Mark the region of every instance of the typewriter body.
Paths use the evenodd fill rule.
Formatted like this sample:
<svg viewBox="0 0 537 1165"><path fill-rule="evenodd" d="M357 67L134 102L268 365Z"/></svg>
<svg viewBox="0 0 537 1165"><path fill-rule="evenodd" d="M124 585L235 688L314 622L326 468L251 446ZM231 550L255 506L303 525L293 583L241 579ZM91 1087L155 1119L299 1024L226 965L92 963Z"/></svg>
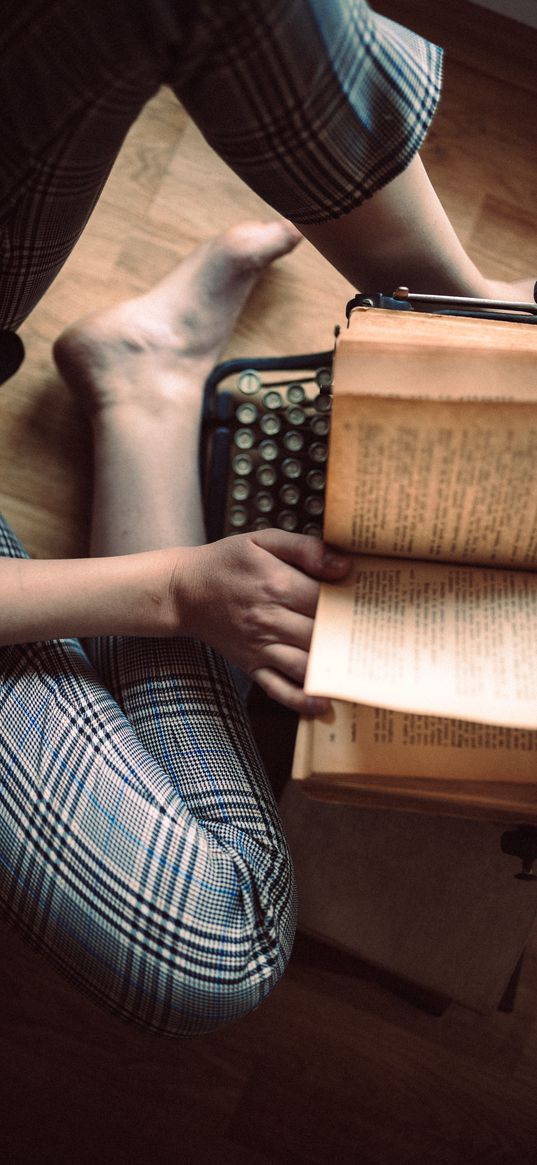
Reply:
<svg viewBox="0 0 537 1165"><path fill-rule="evenodd" d="M308 354L231 360L215 367L205 386L200 463L208 541L231 534L273 527L321 537L329 443L333 350ZM346 306L347 319L355 307L381 308L397 311L423 310L482 318L537 323L537 304L501 302L415 294L399 287L392 296L357 294Z"/></svg>

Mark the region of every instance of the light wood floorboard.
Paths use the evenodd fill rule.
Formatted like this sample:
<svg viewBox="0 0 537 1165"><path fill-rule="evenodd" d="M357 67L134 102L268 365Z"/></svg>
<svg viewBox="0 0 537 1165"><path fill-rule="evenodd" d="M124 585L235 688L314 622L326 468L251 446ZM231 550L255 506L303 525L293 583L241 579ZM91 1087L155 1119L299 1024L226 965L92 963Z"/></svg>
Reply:
<svg viewBox="0 0 537 1165"><path fill-rule="evenodd" d="M440 1016L418 1008L368 968L300 939L285 980L258 1012L223 1032L187 1043L159 1042L109 1019L58 978L7 928L2 929L0 1157L6 1165L164 1165L212 1162L251 1165L359 1165L513 1165L536 1160L537 1118L537 938L529 944L514 1013L479 1016L452 1005ZM58 280L23 328L28 358L17 376L0 390L1 505L33 555L82 555L87 546L92 453L84 415L54 372L50 345L62 327L84 312L147 288L200 240L245 215L273 215L213 155L168 91L162 90L133 128L89 227ZM534 189L537 124L532 112L537 35L457 0L448 5L385 2L377 6L450 45L443 101L423 155L456 226L476 259L491 275L537 273ZM280 353L328 347L352 289L306 243L268 274L250 301L231 343L228 354Z"/></svg>

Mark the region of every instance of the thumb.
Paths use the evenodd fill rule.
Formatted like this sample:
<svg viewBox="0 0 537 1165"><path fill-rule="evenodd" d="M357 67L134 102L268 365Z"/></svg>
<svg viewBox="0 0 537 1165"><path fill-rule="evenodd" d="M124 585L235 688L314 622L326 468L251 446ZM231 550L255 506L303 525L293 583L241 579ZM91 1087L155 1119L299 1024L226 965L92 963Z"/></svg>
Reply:
<svg viewBox="0 0 537 1165"><path fill-rule="evenodd" d="M317 579L334 580L344 577L350 567L350 557L313 536L291 533L274 529L268 529L254 533L252 537L255 544L288 564Z"/></svg>

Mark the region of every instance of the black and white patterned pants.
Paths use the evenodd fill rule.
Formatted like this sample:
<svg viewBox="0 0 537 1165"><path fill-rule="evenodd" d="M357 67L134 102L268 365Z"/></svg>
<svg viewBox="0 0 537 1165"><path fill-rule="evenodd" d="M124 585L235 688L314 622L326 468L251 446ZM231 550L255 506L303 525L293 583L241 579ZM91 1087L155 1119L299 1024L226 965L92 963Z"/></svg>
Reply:
<svg viewBox="0 0 537 1165"><path fill-rule="evenodd" d="M116 1013L161 1034L182 1036L207 1031L246 1013L260 1003L281 976L289 956L294 933L295 909L292 872L274 801L226 664L211 650L194 640L99 639L91 650L93 664L77 641L52 641L0 649L0 901L22 932L78 986ZM0 554L16 557L25 554L5 522L0 525Z"/></svg>
<svg viewBox="0 0 537 1165"><path fill-rule="evenodd" d="M440 96L441 51L404 28L372 12L364 0L170 0L24 0L3 0L0 34L0 327L18 327L60 270L89 217L125 137L143 107L162 85L170 85L216 152L272 207L298 224L321 222L346 214L401 172L422 144Z"/></svg>

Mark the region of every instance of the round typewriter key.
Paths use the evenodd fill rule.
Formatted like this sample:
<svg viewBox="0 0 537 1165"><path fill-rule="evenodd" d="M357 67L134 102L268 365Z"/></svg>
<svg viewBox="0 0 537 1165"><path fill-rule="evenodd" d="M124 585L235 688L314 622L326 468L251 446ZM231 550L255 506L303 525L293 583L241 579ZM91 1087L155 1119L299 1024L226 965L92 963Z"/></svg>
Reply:
<svg viewBox="0 0 537 1165"><path fill-rule="evenodd" d="M303 533L314 537L321 538L322 536L322 530L321 526L315 523L311 522L306 524L303 528Z"/></svg>
<svg viewBox="0 0 537 1165"><path fill-rule="evenodd" d="M234 438L234 443L241 449L251 449L255 442L254 432L248 428L241 428L236 431Z"/></svg>
<svg viewBox="0 0 537 1165"><path fill-rule="evenodd" d="M267 529L271 527L270 521L265 518L259 517L253 521L252 526L252 530L258 530Z"/></svg>
<svg viewBox="0 0 537 1165"><path fill-rule="evenodd" d="M311 420L310 427L312 432L317 436L326 436L329 430L330 424L328 416L316 415Z"/></svg>
<svg viewBox="0 0 537 1165"><path fill-rule="evenodd" d="M305 500L304 507L307 513L312 516L319 516L323 513L324 507L323 499L318 495L309 495Z"/></svg>
<svg viewBox="0 0 537 1165"><path fill-rule="evenodd" d="M288 422L295 426L299 426L303 425L306 419L306 414L303 408L297 405L293 405L288 408L286 414Z"/></svg>
<svg viewBox="0 0 537 1165"><path fill-rule="evenodd" d="M323 413L328 413L331 409L332 403L332 399L331 395L327 393L323 393L316 397L315 402L315 407L318 412Z"/></svg>
<svg viewBox="0 0 537 1165"><path fill-rule="evenodd" d="M248 517L246 509L241 506L235 506L231 508L229 515L229 523L234 528L241 528L246 525Z"/></svg>
<svg viewBox="0 0 537 1165"><path fill-rule="evenodd" d="M301 384L295 383L290 385L287 390L287 397L290 403L295 404L299 404L305 399L305 389Z"/></svg>
<svg viewBox="0 0 537 1165"><path fill-rule="evenodd" d="M287 505L295 505L298 503L300 496L300 489L294 484L290 483L286 483L279 489L279 496L282 502L283 502Z"/></svg>
<svg viewBox="0 0 537 1165"><path fill-rule="evenodd" d="M326 444L320 442L316 442L311 445L308 450L311 460L318 463L324 463L327 459L328 452Z"/></svg>
<svg viewBox="0 0 537 1165"><path fill-rule="evenodd" d="M296 529L298 524L297 514L290 511L281 511L277 516L277 526L282 529L288 531L292 531Z"/></svg>
<svg viewBox="0 0 537 1165"><path fill-rule="evenodd" d="M282 472L285 477L292 480L298 479L301 475L302 469L301 463L295 458L286 458L282 464Z"/></svg>
<svg viewBox="0 0 537 1165"><path fill-rule="evenodd" d="M238 480L234 482L231 492L232 498L236 501L244 501L250 496L250 485L248 481L244 480Z"/></svg>
<svg viewBox="0 0 537 1165"><path fill-rule="evenodd" d="M330 368L324 367L318 369L315 375L316 381L320 388L328 388L332 383L332 373Z"/></svg>
<svg viewBox="0 0 537 1165"><path fill-rule="evenodd" d="M248 476L252 472L253 464L251 457L246 453L242 453L237 455L233 458L232 465L233 469L236 475L240 477Z"/></svg>
<svg viewBox="0 0 537 1165"><path fill-rule="evenodd" d="M283 438L283 446L290 452L297 452L303 448L304 442L304 438L301 432L295 431L294 430L285 434Z"/></svg>
<svg viewBox="0 0 537 1165"><path fill-rule="evenodd" d="M254 502L257 510L262 513L269 513L274 507L274 499L272 495L265 491L260 491L255 495Z"/></svg>
<svg viewBox="0 0 537 1165"><path fill-rule="evenodd" d="M276 442L269 439L262 441L259 446L259 454L264 461L274 461L278 456L279 451Z"/></svg>
<svg viewBox="0 0 537 1165"><path fill-rule="evenodd" d="M260 420L260 426L264 434L268 436L273 436L279 432L281 427L281 419L273 413L269 413L262 416Z"/></svg>
<svg viewBox="0 0 537 1165"><path fill-rule="evenodd" d="M265 487L270 487L276 482L277 474L275 468L271 465L266 464L258 467L256 473L256 477L259 484Z"/></svg>
<svg viewBox="0 0 537 1165"><path fill-rule="evenodd" d="M267 392L263 398L263 402L266 408L270 410L277 410L282 404L282 398L280 393L274 390L272 390Z"/></svg>
<svg viewBox="0 0 537 1165"><path fill-rule="evenodd" d="M308 487L313 490L322 490L325 484L325 475L323 471L319 470L311 470L307 473L306 480Z"/></svg>
<svg viewBox="0 0 537 1165"><path fill-rule="evenodd" d="M245 395L255 395L261 386L261 380L258 374L252 368L242 371L238 378L237 385L238 389Z"/></svg>
<svg viewBox="0 0 537 1165"><path fill-rule="evenodd" d="M257 407L252 402L244 402L237 407L236 412L236 417L240 424L247 425L251 425L256 421L258 413Z"/></svg>

